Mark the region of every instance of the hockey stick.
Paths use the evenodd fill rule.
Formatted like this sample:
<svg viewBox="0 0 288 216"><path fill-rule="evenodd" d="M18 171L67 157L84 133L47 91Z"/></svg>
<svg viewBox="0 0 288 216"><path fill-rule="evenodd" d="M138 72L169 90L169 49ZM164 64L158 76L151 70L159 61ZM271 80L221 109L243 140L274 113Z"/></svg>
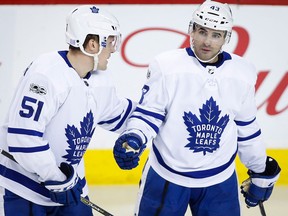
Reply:
<svg viewBox="0 0 288 216"><path fill-rule="evenodd" d="M103 209L95 204L89 200L84 198L85 197L81 197L81 202L88 206L89 206L93 209L102 214L105 216L113 216L113 215Z"/></svg>
<svg viewBox="0 0 288 216"><path fill-rule="evenodd" d="M264 206L262 201L259 202L259 207L261 214L261 216L266 216L266 214Z"/></svg>
<svg viewBox="0 0 288 216"><path fill-rule="evenodd" d="M104 215L105 216L114 216L108 212L100 207L89 200L83 197L82 197L80 198L81 202L95 210L100 213ZM17 163L18 163L13 156L13 155L10 154L2 149L0 149L1 154L13 161Z"/></svg>

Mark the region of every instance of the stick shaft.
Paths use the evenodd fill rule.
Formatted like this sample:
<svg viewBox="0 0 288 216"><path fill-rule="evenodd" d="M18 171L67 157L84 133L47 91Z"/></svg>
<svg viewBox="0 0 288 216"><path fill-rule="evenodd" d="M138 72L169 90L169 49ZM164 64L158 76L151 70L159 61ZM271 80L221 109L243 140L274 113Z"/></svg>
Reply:
<svg viewBox="0 0 288 216"><path fill-rule="evenodd" d="M266 216L266 214L264 206L262 201L259 202L259 207L261 214L261 216Z"/></svg>
<svg viewBox="0 0 288 216"><path fill-rule="evenodd" d="M93 209L102 214L105 216L114 216L108 212L95 204L89 200L84 198L85 197L81 197L81 202L88 206L89 206Z"/></svg>

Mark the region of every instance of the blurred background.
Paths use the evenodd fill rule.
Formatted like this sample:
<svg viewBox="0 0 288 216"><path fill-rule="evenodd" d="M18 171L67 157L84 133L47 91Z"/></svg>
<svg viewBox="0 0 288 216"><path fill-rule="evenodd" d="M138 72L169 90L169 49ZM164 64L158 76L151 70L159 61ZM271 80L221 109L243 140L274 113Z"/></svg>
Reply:
<svg viewBox="0 0 288 216"><path fill-rule="evenodd" d="M155 55L167 50L180 48L189 46L189 39L187 35L188 25L192 17L192 12L204 1L198 0L134 0L100 0L96 1L88 0L0 0L0 123L2 123L7 112L19 79L28 65L39 55L45 52L68 49L65 39L65 19L68 12L80 4L96 4L113 13L119 19L122 35L122 45L120 51L112 55L109 61L109 70L119 95L138 101L141 93L141 89L146 78L147 66ZM268 154L277 159L282 169L280 179L275 188L276 193L271 197L272 201L266 207L269 215L283 215L288 209L287 205L288 201L288 143L287 139L288 105L288 40L288 28L287 24L288 16L288 0L219 0L230 4L234 19L234 26L231 41L224 49L242 56L253 63L258 70L258 81L256 85L256 101L258 108L258 120L261 125L264 136L264 143L267 147ZM88 182L91 188L93 201L97 202L114 211L115 215L127 216L132 215L133 207L136 198L137 188L143 166L149 152L149 148L142 156L140 166L131 171L122 171L116 166L111 149L118 135L111 132L105 131L98 127L93 137L90 145L85 155L85 162ZM246 170L237 159L237 171L240 183L247 177ZM260 215L259 209L247 210L242 215Z"/></svg>

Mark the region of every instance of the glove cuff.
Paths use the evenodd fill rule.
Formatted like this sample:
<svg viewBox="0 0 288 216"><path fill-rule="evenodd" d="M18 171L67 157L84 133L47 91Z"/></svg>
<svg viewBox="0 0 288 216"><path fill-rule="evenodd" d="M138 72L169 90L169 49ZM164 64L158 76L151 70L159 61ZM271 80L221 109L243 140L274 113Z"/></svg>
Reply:
<svg viewBox="0 0 288 216"><path fill-rule="evenodd" d="M147 138L141 130L135 129L131 129L129 130L128 130L124 132L119 136L121 137L123 135L129 134L130 136L134 136L139 139L139 140L142 144L146 144L147 142Z"/></svg>
<svg viewBox="0 0 288 216"><path fill-rule="evenodd" d="M264 172L262 173L254 173L253 171L249 170L248 173L251 179L252 183L259 187L264 188L268 188L273 186L279 178L281 169L278 164L276 160L271 157L267 156L266 163L266 167Z"/></svg>
<svg viewBox="0 0 288 216"><path fill-rule="evenodd" d="M256 176L254 177L251 176L251 182L257 186L262 188L266 188L274 186L274 185L278 179L280 175L279 173L275 176L270 177L266 176L262 176L257 178Z"/></svg>
<svg viewBox="0 0 288 216"><path fill-rule="evenodd" d="M63 163L60 164L60 170L65 174L67 178L66 180L61 182L57 181L48 181L44 182L45 187L49 190L53 192L61 192L69 190L74 187L77 183L79 179L79 178L72 165L63 162Z"/></svg>

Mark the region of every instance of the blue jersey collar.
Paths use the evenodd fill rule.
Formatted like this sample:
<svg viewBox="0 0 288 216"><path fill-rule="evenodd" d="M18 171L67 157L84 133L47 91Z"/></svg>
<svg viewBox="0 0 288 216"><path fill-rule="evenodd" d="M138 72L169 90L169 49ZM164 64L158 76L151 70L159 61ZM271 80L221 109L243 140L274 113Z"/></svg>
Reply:
<svg viewBox="0 0 288 216"><path fill-rule="evenodd" d="M68 51L64 50L65 51L58 51L59 54L64 60L68 66L74 69L72 65L67 57ZM88 72L85 77L82 77L85 79L89 79L91 76L91 72Z"/></svg>
<svg viewBox="0 0 288 216"><path fill-rule="evenodd" d="M58 51L59 54L64 60L69 67L73 68L73 67L67 57L67 55L68 51L64 50L65 51Z"/></svg>
<svg viewBox="0 0 288 216"><path fill-rule="evenodd" d="M212 66L216 66L217 68L221 66L225 61L230 60L232 59L231 55L228 53L224 51L218 55L221 55L218 61L212 64L210 63L204 63L198 60L195 55L191 48L187 46L186 51L188 55L193 57L196 58L199 63L204 67L209 66L207 65Z"/></svg>

